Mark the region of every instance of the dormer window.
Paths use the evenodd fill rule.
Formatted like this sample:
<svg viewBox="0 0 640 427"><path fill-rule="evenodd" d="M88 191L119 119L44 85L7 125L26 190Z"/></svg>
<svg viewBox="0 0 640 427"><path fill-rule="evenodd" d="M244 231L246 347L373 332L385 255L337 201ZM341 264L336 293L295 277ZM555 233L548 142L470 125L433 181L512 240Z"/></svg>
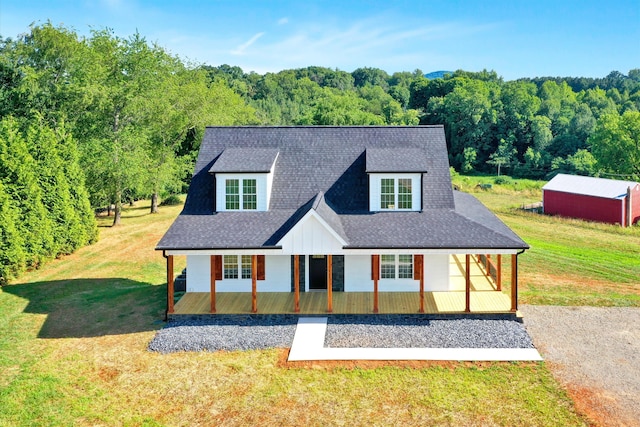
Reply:
<svg viewBox="0 0 640 427"><path fill-rule="evenodd" d="M268 211L275 165L279 152L275 149L230 148L223 151L208 172L215 176L216 186L216 211Z"/></svg>
<svg viewBox="0 0 640 427"><path fill-rule="evenodd" d="M257 179L225 179L225 210L257 210Z"/></svg>
<svg viewBox="0 0 640 427"><path fill-rule="evenodd" d="M422 209L421 202L422 177L426 172L426 158L423 150L414 148L402 149L394 149L385 148L381 149L366 149L366 171L369 176L369 203L371 211L389 211L393 210L406 211L418 211Z"/></svg>
<svg viewBox="0 0 640 427"><path fill-rule="evenodd" d="M386 174L370 173L370 183L369 187L370 193L370 211L419 211L421 206L420 199L421 174L400 173L394 174Z"/></svg>
<svg viewBox="0 0 640 427"><path fill-rule="evenodd" d="M380 208L383 210L412 210L412 178L382 178L380 186L381 190L380 199Z"/></svg>

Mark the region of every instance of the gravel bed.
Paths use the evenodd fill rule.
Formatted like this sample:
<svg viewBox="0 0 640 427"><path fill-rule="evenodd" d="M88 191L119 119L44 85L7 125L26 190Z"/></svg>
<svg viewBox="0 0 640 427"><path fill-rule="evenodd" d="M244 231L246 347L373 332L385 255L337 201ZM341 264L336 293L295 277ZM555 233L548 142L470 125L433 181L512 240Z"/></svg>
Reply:
<svg viewBox="0 0 640 427"><path fill-rule="evenodd" d="M512 320L466 319L431 319L414 316L350 316L346 317L329 317L325 342L325 347L417 348L531 348L533 345L522 324ZM158 332L148 346L149 350L162 353L189 351L245 350L290 347L295 333L298 317L282 315L266 316L221 316L210 319L200 318L174 319Z"/></svg>
<svg viewBox="0 0 640 427"><path fill-rule="evenodd" d="M290 347L295 333L298 317L282 315L283 316L242 316L216 317L212 319L181 319L171 320L164 328L159 331L148 346L149 350L164 353L187 351L247 350L271 348L285 348Z"/></svg>
<svg viewBox="0 0 640 427"><path fill-rule="evenodd" d="M374 316L362 316L357 318L329 318L325 340L325 347L406 348L534 348L533 344L523 325L515 320L465 319L427 319L419 317L398 317L382 319Z"/></svg>

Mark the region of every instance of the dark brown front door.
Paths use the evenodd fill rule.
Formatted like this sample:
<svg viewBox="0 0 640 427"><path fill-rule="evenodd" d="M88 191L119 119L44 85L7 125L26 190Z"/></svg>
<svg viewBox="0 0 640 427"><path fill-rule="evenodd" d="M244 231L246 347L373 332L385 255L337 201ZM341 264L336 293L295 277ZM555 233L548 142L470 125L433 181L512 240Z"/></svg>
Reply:
<svg viewBox="0 0 640 427"><path fill-rule="evenodd" d="M327 290L327 260L326 256L320 255L313 255L309 257L309 290Z"/></svg>

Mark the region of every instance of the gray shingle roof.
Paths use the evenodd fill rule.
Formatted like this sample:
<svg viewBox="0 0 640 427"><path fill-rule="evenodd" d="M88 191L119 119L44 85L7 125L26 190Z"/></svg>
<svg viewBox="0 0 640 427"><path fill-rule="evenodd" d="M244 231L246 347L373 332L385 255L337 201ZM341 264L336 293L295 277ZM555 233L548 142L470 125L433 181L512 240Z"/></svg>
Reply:
<svg viewBox="0 0 640 427"><path fill-rule="evenodd" d="M396 147L394 148L368 148L366 151L366 172L370 173L401 172L426 172L427 159L424 149Z"/></svg>
<svg viewBox="0 0 640 427"><path fill-rule="evenodd" d="M521 249L529 247L485 207L472 196L452 191L443 126L387 127L317 127L210 127L206 130L183 211L158 244L157 249L267 248L272 247L312 208L348 243L348 248L440 248L455 249L478 248ZM215 212L214 176L209 173L223 157L225 150L243 154L258 150L277 152L269 212ZM422 181L422 212L369 212L367 153L380 154L378 165L393 165L395 160L381 154L398 151L406 153L422 153L426 173ZM229 171L230 165L217 171Z"/></svg>
<svg viewBox="0 0 640 427"><path fill-rule="evenodd" d="M312 207L323 220L346 242L348 242L348 237L344 231L340 217L331 206L328 205L325 199L324 195L321 191L315 198Z"/></svg>
<svg viewBox="0 0 640 427"><path fill-rule="evenodd" d="M214 173L230 173L241 172L268 173L273 165L278 154L278 150L273 148L227 148L222 153L215 161L209 172Z"/></svg>
<svg viewBox="0 0 640 427"><path fill-rule="evenodd" d="M547 190L577 194L614 199L625 197L629 187L634 188L640 184L636 182L572 175L562 174L558 174L543 186L543 190Z"/></svg>

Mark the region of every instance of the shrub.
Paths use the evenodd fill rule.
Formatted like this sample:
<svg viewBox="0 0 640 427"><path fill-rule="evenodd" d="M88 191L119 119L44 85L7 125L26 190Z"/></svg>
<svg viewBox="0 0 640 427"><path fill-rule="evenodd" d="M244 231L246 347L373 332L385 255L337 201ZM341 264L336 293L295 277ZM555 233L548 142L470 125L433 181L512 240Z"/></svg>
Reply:
<svg viewBox="0 0 640 427"><path fill-rule="evenodd" d="M182 202L181 198L177 195L172 194L163 199L160 205L163 206L173 206L181 204Z"/></svg>
<svg viewBox="0 0 640 427"><path fill-rule="evenodd" d="M510 177L506 176L499 176L494 179L494 184L501 185L508 185L512 184L512 181Z"/></svg>

